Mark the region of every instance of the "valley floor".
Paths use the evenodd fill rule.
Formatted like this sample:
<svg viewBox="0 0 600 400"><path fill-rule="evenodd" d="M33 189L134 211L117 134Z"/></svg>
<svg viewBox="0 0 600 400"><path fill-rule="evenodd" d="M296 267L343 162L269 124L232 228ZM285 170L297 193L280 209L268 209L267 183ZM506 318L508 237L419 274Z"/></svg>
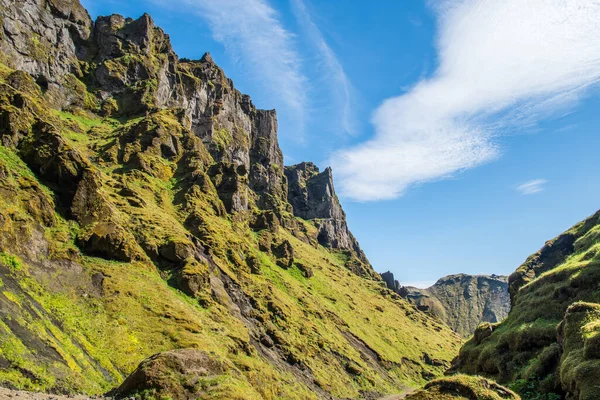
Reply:
<svg viewBox="0 0 600 400"><path fill-rule="evenodd" d="M19 400L111 400L111 398L101 397L92 397L81 395L58 395L14 390L0 387L0 400L10 399ZM414 391L411 389L407 389L403 392L395 395L390 395L382 398L379 400L401 400Z"/></svg>
<svg viewBox="0 0 600 400"><path fill-rule="evenodd" d="M6 400L10 399L19 400L110 400L110 398L100 397L92 397L81 395L59 395L39 393L30 392L13 390L5 388L0 388L0 400Z"/></svg>

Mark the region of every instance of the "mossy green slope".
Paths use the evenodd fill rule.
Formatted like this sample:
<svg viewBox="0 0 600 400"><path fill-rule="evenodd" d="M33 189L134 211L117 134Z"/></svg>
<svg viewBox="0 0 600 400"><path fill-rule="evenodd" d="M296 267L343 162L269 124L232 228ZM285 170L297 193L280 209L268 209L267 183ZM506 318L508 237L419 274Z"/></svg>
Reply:
<svg viewBox="0 0 600 400"><path fill-rule="evenodd" d="M177 78L201 86L214 96L209 134L190 122L190 115L158 94L160 85L128 80L122 66L145 65L150 76L167 57L153 52L149 58L119 57L107 72L120 88L116 96L100 101L98 70L104 71L110 62L81 62L82 76L71 86L80 96L66 108L55 109L55 91L47 90L29 74L2 65L0 80L0 295L0 385L54 392L100 394L118 386L147 356L174 349L197 349L219 365L219 375L195 385L192 392L202 398L245 399L361 398L396 392L406 386L415 386L441 374L457 350L461 340L445 326L423 314L371 276L358 276L346 267L360 262L352 252L318 245L316 223L295 218L285 197L284 178L275 136L252 138L267 161L250 152L251 167L233 162L250 145L249 126L232 125L228 108L240 104L265 132L272 132L272 115L253 108L210 60L180 63ZM165 44L161 31L152 28L152 52ZM170 395L156 390L137 394L151 396ZM136 26L148 26L146 16ZM213 76L207 84L200 77Z"/></svg>
<svg viewBox="0 0 600 400"><path fill-rule="evenodd" d="M485 375L507 384L522 395L524 399L554 400L563 398L583 400L600 398L600 354L597 347L600 318L598 311L600 300L600 213L597 213L546 244L539 252L531 256L509 279L512 302L512 308L507 318L501 324L485 324L479 327L474 336L461 350L454 368L464 373Z"/></svg>
<svg viewBox="0 0 600 400"><path fill-rule="evenodd" d="M520 400L520 398L516 393L480 376L456 375L454 376L434 380L425 385L423 389L407 396L405 400Z"/></svg>

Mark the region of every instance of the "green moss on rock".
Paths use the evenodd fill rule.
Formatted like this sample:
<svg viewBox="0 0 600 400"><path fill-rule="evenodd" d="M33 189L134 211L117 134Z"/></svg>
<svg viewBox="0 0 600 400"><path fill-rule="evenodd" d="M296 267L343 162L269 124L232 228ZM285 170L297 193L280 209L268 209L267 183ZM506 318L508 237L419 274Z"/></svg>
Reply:
<svg viewBox="0 0 600 400"><path fill-rule="evenodd" d="M505 399L514 400L520 400L519 396L510 390L482 377L462 375L435 380L429 383L421 390L407 396L405 400L501 400Z"/></svg>

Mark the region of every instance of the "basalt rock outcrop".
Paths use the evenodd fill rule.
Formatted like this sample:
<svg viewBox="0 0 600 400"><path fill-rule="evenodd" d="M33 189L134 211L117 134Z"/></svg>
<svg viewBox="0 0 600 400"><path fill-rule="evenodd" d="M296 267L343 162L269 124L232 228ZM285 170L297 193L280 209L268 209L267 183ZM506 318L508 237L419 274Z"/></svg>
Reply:
<svg viewBox="0 0 600 400"><path fill-rule="evenodd" d="M313 167L284 169L282 153L278 145L276 112L255 108L249 96L240 93L208 53L198 60L178 59L167 36L147 14L135 19L114 15L92 20L77 0L0 0L0 375L0 385L56 393L102 394L121 386L120 393L135 396L203 397L256 399L375 398L441 374L461 342L452 331L385 288L348 229L343 211L333 189L331 169L321 174Z"/></svg>
<svg viewBox="0 0 600 400"><path fill-rule="evenodd" d="M345 250L350 258L347 265L358 274L365 276L376 276L373 272L367 257L361 249L357 241L348 228L345 213L342 208L334 188L332 172L331 168L326 168L322 173L312 162L305 162L286 167L284 172L288 182L288 201L292 206L294 215L303 219L312 221L318 229L317 239L320 244L328 248Z"/></svg>
<svg viewBox="0 0 600 400"><path fill-rule="evenodd" d="M459 274L446 276L440 279L432 286L426 289L422 289L413 287L401 286L390 271L381 275L388 287L415 304L420 310L434 315L443 321L455 331L465 337L469 337L482 322L496 323L502 321L510 311L510 302L508 288L507 277L494 275L488 276Z"/></svg>

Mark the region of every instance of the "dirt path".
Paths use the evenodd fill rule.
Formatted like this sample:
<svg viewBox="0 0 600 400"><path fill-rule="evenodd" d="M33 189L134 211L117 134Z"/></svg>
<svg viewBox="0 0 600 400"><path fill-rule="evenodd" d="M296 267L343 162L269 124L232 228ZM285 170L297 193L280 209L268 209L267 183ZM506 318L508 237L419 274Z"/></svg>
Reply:
<svg viewBox="0 0 600 400"><path fill-rule="evenodd" d="M401 400L403 399L410 394L414 393L415 390L413 389L406 389L406 390L398 394L391 395L378 399L381 400Z"/></svg>

